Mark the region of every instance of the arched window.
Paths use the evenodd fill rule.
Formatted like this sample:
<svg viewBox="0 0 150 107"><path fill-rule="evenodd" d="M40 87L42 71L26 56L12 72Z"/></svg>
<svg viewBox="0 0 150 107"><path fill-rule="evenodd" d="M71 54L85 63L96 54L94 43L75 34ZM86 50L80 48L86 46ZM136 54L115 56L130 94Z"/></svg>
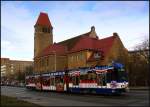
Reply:
<svg viewBox="0 0 150 107"><path fill-rule="evenodd" d="M48 33L48 28L43 27L42 30L42 31L46 33L47 31Z"/></svg>
<svg viewBox="0 0 150 107"><path fill-rule="evenodd" d="M45 32L48 32L48 30L49 29L45 28Z"/></svg>
<svg viewBox="0 0 150 107"><path fill-rule="evenodd" d="M45 32L45 28L42 28L42 31Z"/></svg>
<svg viewBox="0 0 150 107"><path fill-rule="evenodd" d="M50 33L50 29L48 27L47 31L48 29L48 33Z"/></svg>
<svg viewBox="0 0 150 107"><path fill-rule="evenodd" d="M48 67L49 63L49 57L47 57L46 60L47 62L46 64Z"/></svg>

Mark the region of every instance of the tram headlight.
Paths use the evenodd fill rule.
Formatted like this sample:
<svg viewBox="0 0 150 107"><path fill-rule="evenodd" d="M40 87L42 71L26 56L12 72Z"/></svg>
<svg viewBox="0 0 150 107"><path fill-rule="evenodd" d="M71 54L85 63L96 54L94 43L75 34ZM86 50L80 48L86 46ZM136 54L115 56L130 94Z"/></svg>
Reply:
<svg viewBox="0 0 150 107"><path fill-rule="evenodd" d="M124 81L124 88L127 88L128 86L128 82Z"/></svg>
<svg viewBox="0 0 150 107"><path fill-rule="evenodd" d="M112 90L112 93L116 92L114 91L116 90Z"/></svg>

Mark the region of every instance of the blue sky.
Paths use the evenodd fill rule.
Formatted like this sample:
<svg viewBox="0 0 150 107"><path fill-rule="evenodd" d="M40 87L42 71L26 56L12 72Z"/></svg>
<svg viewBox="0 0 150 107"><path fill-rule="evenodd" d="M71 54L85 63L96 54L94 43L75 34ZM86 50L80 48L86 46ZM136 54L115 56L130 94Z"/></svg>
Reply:
<svg viewBox="0 0 150 107"><path fill-rule="evenodd" d="M145 38L149 38L149 3L146 1L116 1L118 2L112 1L77 1L79 2L71 1L31 1L2 1L1 4L1 57L7 57L11 59L28 60L33 60L34 40L34 24L35 24L40 12L44 12L48 13L51 22L54 29L53 32L54 42L57 42L68 39L73 37L90 31L91 26L95 26L97 34L98 34L99 38L104 38L110 36L112 36L113 32L117 32L122 41L124 45L128 50L132 50L136 45L141 43Z"/></svg>

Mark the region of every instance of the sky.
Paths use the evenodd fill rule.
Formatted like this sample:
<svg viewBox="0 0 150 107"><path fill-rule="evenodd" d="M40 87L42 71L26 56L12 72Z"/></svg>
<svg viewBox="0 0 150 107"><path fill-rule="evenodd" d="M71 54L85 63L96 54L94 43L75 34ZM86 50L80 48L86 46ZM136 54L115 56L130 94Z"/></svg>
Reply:
<svg viewBox="0 0 150 107"><path fill-rule="evenodd" d="M96 32L100 39L107 37L112 36L113 32L117 32L119 36L125 47L129 50L133 50L135 46L141 43L144 39L149 38L149 1L12 1L1 1L1 57L5 57L9 58L13 60L33 60L34 52L34 26L40 13L40 12L44 12L48 13L49 18L53 27L53 41L57 43L57 42L65 40L79 35L90 31L91 26L95 26Z"/></svg>

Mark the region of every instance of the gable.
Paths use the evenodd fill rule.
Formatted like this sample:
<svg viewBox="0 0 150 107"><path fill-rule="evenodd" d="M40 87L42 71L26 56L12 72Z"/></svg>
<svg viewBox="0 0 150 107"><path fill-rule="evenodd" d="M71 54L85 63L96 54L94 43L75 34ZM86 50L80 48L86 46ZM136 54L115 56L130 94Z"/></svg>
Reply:
<svg viewBox="0 0 150 107"><path fill-rule="evenodd" d="M111 63L113 59L114 60L118 60L118 58L121 59L119 58L124 59L125 58L124 55L127 56L127 51L123 44L122 43L122 42L119 37L119 36L114 37L116 38L114 41L114 42L111 48L108 53L106 60L106 63Z"/></svg>

